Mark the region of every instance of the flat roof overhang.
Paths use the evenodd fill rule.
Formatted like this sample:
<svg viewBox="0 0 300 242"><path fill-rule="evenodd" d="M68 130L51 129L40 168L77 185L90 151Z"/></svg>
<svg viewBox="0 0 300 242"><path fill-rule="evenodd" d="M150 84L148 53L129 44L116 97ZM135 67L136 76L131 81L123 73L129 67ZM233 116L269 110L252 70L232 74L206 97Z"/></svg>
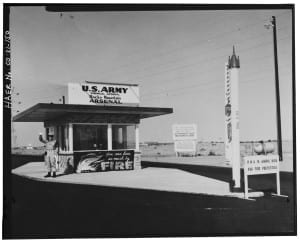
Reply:
<svg viewBox="0 0 300 242"><path fill-rule="evenodd" d="M172 108L142 107L130 106L107 106L89 105L67 104L56 104L42 103L38 103L13 117L13 122L38 122L53 121L59 118L74 114L99 115L103 114L108 115L112 114L115 115L132 115L137 116L141 119L174 113Z"/></svg>

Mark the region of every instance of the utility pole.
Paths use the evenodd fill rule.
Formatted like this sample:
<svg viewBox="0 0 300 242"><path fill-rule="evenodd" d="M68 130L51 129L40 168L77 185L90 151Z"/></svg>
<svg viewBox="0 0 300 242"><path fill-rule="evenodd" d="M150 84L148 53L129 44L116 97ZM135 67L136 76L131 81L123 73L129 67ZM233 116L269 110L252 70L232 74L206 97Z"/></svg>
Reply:
<svg viewBox="0 0 300 242"><path fill-rule="evenodd" d="M281 125L281 119L280 102L279 81L278 68L278 64L277 45L277 41L276 24L276 20L275 16L272 16L273 37L274 55L275 78L275 82L276 102L276 108L277 128L277 140L278 150L279 160L282 161L282 144Z"/></svg>

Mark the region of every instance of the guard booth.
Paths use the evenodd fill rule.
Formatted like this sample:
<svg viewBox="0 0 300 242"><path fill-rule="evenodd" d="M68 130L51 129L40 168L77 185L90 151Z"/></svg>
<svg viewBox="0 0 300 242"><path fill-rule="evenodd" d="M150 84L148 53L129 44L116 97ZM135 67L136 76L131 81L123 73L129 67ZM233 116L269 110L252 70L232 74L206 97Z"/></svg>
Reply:
<svg viewBox="0 0 300 242"><path fill-rule="evenodd" d="M44 122L45 132L44 137L48 140L49 133L54 133L54 138L59 144L57 162L59 172L65 173L74 172L104 171L117 170L129 170L141 168L141 154L139 146L139 126L141 119L172 113L173 108L143 107L139 107L139 87L135 84L127 84L95 83L88 82L84 83L69 83L66 98L67 104L39 103L15 116L13 122Z"/></svg>

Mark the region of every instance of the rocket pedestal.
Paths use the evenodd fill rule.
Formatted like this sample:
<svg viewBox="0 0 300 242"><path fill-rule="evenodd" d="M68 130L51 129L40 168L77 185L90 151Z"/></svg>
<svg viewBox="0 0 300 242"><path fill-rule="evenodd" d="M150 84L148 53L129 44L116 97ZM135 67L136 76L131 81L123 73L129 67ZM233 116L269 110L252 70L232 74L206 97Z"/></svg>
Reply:
<svg viewBox="0 0 300 242"><path fill-rule="evenodd" d="M236 57L234 47L233 48L233 54L229 58L227 66L229 74L229 83L230 91L228 96L228 89L225 95L227 96L227 102L225 107L226 111L226 128L227 126L226 132L225 143L228 146L225 151L226 153L226 157L228 157L232 166L232 179L231 184L233 189L238 189L241 187L240 180L240 149L239 126L239 95L238 97L239 89L239 72L240 64L239 57ZM232 110L228 110L229 107Z"/></svg>

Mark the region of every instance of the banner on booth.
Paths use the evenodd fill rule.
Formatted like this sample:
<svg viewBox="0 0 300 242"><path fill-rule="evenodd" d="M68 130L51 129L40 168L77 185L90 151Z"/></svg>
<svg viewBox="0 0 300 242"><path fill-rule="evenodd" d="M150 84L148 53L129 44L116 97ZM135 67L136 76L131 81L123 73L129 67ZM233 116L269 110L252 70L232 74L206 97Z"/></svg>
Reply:
<svg viewBox="0 0 300 242"><path fill-rule="evenodd" d="M138 105L140 101L139 98L139 88L137 85L115 84L104 83L102 84L84 83L78 84L80 83L68 83L68 104L76 104L99 105L120 105L124 104L129 105Z"/></svg>
<svg viewBox="0 0 300 242"><path fill-rule="evenodd" d="M74 160L77 165L76 170L77 173L90 172L119 171L126 170L134 170L134 150L113 150L111 151L98 151L74 152Z"/></svg>

